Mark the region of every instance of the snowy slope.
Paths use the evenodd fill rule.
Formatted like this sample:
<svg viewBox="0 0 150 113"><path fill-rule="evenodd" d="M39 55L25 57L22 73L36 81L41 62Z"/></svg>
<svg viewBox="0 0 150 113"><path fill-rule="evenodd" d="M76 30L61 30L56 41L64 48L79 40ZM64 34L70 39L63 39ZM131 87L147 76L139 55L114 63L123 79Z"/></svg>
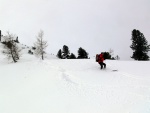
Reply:
<svg viewBox="0 0 150 113"><path fill-rule="evenodd" d="M19 62L15 64L11 63L4 63L1 57L0 70L0 113L150 113L150 69L149 71L150 62L123 61L106 61L107 66L107 70L100 70L99 66L94 59L74 60L69 59L61 60L49 55L46 60L42 61L33 56L31 57L30 55L24 54ZM115 72L110 71L113 69L119 69Z"/></svg>

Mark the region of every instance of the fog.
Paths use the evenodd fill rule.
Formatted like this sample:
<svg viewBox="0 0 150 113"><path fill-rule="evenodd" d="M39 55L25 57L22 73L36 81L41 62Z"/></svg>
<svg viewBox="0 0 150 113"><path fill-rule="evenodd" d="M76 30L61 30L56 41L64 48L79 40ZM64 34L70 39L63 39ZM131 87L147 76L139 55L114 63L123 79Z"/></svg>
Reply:
<svg viewBox="0 0 150 113"><path fill-rule="evenodd" d="M111 49L114 50L114 56L119 55L122 60L130 60L130 56L132 56L132 51L130 47L131 43L131 33L133 29L137 29L141 31L144 35L146 39L150 42L150 31L149 33L150 25L150 14L149 16L150 8L150 0L88 0L10 0L0 0L0 29L5 36L7 30L11 33L16 34L19 38L20 42L27 45L32 46L36 40L36 36L40 30L44 30L44 39L48 41L49 47L48 45L47 52L50 53L57 54L58 50L62 49L63 45L67 45L71 53L77 54L79 47L81 47L86 50L91 58L96 54L101 52L108 51Z"/></svg>

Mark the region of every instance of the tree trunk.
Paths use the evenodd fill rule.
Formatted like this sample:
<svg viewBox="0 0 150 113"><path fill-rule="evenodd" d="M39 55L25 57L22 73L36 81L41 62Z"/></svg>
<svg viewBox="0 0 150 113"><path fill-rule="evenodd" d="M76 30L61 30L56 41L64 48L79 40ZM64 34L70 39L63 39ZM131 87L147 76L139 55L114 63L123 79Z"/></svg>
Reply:
<svg viewBox="0 0 150 113"><path fill-rule="evenodd" d="M44 60L43 53L42 55L42 60Z"/></svg>
<svg viewBox="0 0 150 113"><path fill-rule="evenodd" d="M14 57L12 53L11 52L12 58L15 64L17 62Z"/></svg>
<svg viewBox="0 0 150 113"><path fill-rule="evenodd" d="M18 62L14 59L16 58L13 56L13 51L11 49L11 55L14 62L14 63Z"/></svg>

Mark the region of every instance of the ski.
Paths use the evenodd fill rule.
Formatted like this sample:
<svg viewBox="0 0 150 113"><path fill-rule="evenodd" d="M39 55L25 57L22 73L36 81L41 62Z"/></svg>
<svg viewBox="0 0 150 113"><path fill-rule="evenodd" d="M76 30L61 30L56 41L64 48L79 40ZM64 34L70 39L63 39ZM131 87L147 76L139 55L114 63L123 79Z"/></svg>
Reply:
<svg viewBox="0 0 150 113"><path fill-rule="evenodd" d="M113 70L111 71L119 71L115 69Z"/></svg>

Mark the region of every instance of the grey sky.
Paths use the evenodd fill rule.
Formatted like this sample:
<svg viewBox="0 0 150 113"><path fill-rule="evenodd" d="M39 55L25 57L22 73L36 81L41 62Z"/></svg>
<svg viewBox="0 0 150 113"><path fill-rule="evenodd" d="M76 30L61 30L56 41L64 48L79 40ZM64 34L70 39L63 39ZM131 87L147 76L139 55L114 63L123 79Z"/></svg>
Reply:
<svg viewBox="0 0 150 113"><path fill-rule="evenodd" d="M150 14L149 16L150 8L150 0L0 0L0 29L2 30L2 34L6 34L6 30L19 36L20 42L26 44L30 46L35 42L37 33L42 29L45 35L44 36L45 40L48 40L49 45L47 49L48 53L52 53L57 54L58 50L62 48L66 44L69 48L71 53L77 54L78 47L84 48L89 53L90 57L95 56L96 53L100 53L102 51L109 51L110 48L114 50L114 55L119 55L123 59L129 59L132 54L132 50L128 47L131 45L131 32L133 29L137 29L141 31L144 35L150 44Z"/></svg>

